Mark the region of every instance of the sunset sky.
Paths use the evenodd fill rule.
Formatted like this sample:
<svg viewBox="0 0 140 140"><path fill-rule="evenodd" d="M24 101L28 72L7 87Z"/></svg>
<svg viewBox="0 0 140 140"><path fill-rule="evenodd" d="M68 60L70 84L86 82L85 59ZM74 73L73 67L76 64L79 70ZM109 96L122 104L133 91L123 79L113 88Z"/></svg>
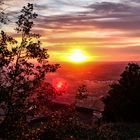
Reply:
<svg viewBox="0 0 140 140"><path fill-rule="evenodd" d="M80 50L86 56L88 56L88 61L136 61L140 60L140 0L9 0L5 2L6 11L12 23L9 24L7 29L7 25L2 28L9 32L9 29L14 28L14 22L21 8L29 2L35 4L35 10L39 16L35 22L34 31L41 34L42 46L49 48L50 59L53 61L66 61L75 49ZM10 33L14 34L13 29Z"/></svg>

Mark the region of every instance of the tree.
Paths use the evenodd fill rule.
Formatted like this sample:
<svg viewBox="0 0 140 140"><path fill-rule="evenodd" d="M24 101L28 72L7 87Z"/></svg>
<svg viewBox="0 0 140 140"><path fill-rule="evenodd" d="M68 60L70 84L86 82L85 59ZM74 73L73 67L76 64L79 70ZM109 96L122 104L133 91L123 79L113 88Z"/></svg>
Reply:
<svg viewBox="0 0 140 140"><path fill-rule="evenodd" d="M40 35L32 33L32 28L34 24L33 20L37 17L37 14L33 12L33 4L29 4L23 7L21 11L21 16L20 14L16 23L17 26L16 31L19 36L21 36L21 41L18 41L12 37L7 35L4 31L1 31L0 36L0 108L4 113L4 118L0 125L0 133L1 137L4 137L8 139L18 139L19 136L21 140L22 139L27 139L24 132L27 131L27 118L32 107L34 106L38 107L39 103L39 98L43 98L46 99L46 102L49 101L48 98L44 98L44 94L52 96L52 95L48 89L48 92L43 90L42 94L36 89L41 85L45 78L45 75L49 72L55 72L58 67L59 69L59 64L49 64L47 60L49 56L46 49L41 47L41 42L39 41ZM41 96L36 96L37 100L32 100L36 90Z"/></svg>
<svg viewBox="0 0 140 140"><path fill-rule="evenodd" d="M84 84L83 84L79 86L78 89L76 96L76 98L80 99L87 98L88 94L87 86Z"/></svg>
<svg viewBox="0 0 140 140"><path fill-rule="evenodd" d="M108 93L108 96L104 98L105 110L104 108L103 116L103 120L108 121L116 122L120 121L131 122L140 122L140 109L139 111L140 105L140 66L137 64L133 63L129 63L126 67L124 71L120 76L121 76L120 80L116 83L111 85L110 88L111 88Z"/></svg>
<svg viewBox="0 0 140 140"><path fill-rule="evenodd" d="M4 0L1 0L0 3L0 23L6 24L8 19L7 18L7 17L4 10L2 6L3 6L4 2Z"/></svg>

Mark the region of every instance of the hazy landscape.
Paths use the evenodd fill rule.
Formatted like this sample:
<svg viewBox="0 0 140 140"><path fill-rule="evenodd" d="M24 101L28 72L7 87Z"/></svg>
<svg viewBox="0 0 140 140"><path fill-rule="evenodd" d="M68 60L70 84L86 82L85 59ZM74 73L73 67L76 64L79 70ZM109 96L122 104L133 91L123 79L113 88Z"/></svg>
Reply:
<svg viewBox="0 0 140 140"><path fill-rule="evenodd" d="M80 85L85 84L87 87L89 94L88 99L84 100L83 107L87 107L89 106L94 108L94 107L98 108L102 110L103 105L100 103L97 105L95 105L95 102L101 100L102 97L106 96L109 89L109 85L110 85L118 81L120 77L120 75L125 68L125 66L130 62L94 62L90 63L84 63L80 64L68 63L61 63L61 68L55 73L51 73L46 76L46 80L51 83L56 79L63 80L67 83L67 87L65 91L61 96L57 96L55 100L56 100L61 103L61 102L65 104L72 104L75 100L75 96Z"/></svg>

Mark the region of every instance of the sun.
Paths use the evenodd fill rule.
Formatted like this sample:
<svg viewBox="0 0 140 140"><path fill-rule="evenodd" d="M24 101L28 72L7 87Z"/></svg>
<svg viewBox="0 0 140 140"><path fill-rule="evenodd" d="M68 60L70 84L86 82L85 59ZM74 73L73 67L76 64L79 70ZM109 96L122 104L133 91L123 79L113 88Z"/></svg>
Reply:
<svg viewBox="0 0 140 140"><path fill-rule="evenodd" d="M87 60L87 56L82 52L83 51L79 49L76 49L72 50L70 57L69 55L69 60L72 62L80 63L81 62L85 62Z"/></svg>

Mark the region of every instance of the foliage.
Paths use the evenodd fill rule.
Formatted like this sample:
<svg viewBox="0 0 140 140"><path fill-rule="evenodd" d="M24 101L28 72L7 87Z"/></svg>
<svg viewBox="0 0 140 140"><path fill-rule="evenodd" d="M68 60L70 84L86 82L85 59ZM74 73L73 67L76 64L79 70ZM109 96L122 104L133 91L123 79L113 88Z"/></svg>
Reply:
<svg viewBox="0 0 140 140"><path fill-rule="evenodd" d="M98 137L99 137L103 140L104 139L108 140L111 139L117 139L115 140L119 139L118 133L117 129L112 125L114 124L104 124L100 126L98 126L100 127L96 129L98 129L97 133Z"/></svg>
<svg viewBox="0 0 140 140"><path fill-rule="evenodd" d="M33 4L29 4L23 7L21 11L21 16L20 14L16 23L17 27L16 30L19 37L21 37L21 41L18 41L12 37L7 35L4 31L1 31L0 36L0 108L4 113L4 119L0 125L0 133L8 139L15 139L19 136L21 140L23 135L21 134L25 132L24 130L28 130L27 125L27 116L30 115L30 110L34 107L32 106L39 107L43 107L48 100L53 96L50 93L50 85L47 86L48 91L42 91L41 95L38 89L40 96L34 95L37 87L40 86L44 79L46 74L49 72L55 72L59 65L55 64L53 65L49 64L47 60L49 56L46 49L41 47L41 43L39 40L40 35L31 32L34 24L33 21L37 16L37 14L33 12ZM37 98L37 99L42 98L45 100L43 105L39 106L40 102L34 98L36 100L31 100L33 96ZM45 94L48 98L44 98ZM16 134L14 136L14 130Z"/></svg>
<svg viewBox="0 0 140 140"><path fill-rule="evenodd" d="M65 110L53 113L48 117L46 123L44 124L44 128L45 128L42 134L39 138L42 140L46 140L44 139L51 140L95 140L138 140L136 139L140 138L140 124L128 123L102 123L99 125L95 125L85 124L80 121L78 116L75 114L74 110L70 110L72 109L66 111L69 113L64 113L66 112Z"/></svg>
<svg viewBox="0 0 140 140"><path fill-rule="evenodd" d="M124 72L119 76L121 76L120 80L116 83L110 86L111 88L108 93L108 96L104 98L105 108L103 114L103 120L105 121L120 122L118 121L127 122L140 122L140 109L139 111L140 105L140 67L139 65L134 63L130 63L125 69Z"/></svg>
<svg viewBox="0 0 140 140"><path fill-rule="evenodd" d="M88 137L92 137L93 135L91 133L91 128L87 125L82 123L79 118L78 114L76 113L74 108L71 107L63 110L59 110L49 115L47 118L48 122L47 120L46 127L44 133L41 138L41 140L46 140L44 139L51 140L64 140L69 139L74 140L78 139L76 140L88 139Z"/></svg>
<svg viewBox="0 0 140 140"><path fill-rule="evenodd" d="M111 139L116 140L137 140L140 136L140 124L128 123L104 123L106 124L102 124L98 127L96 127L97 136L98 138L96 139L103 140L113 140Z"/></svg>
<svg viewBox="0 0 140 140"><path fill-rule="evenodd" d="M3 8L4 0L0 0L0 23L6 24L8 20L7 15L6 17L5 10Z"/></svg>

